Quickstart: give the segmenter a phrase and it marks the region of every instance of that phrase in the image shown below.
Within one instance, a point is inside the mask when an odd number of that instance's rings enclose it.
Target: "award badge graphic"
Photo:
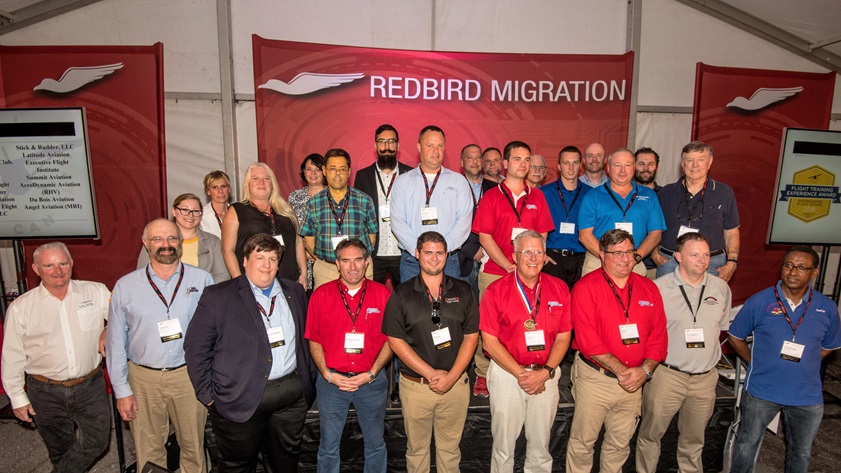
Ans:
[[[835,185],[836,175],[820,166],[814,165],[794,173],[792,183],[786,185],[785,189],[780,191],[780,201],[789,201],[788,214],[807,223],[830,216],[831,204],[841,203],[841,196],[839,196],[839,187]]]

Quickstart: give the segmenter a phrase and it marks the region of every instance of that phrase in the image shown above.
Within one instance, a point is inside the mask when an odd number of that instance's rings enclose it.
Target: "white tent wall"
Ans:
[[[230,0],[230,25],[234,91],[239,99],[235,107],[235,151],[241,171],[256,159],[257,151],[253,95],[252,34],[274,39],[385,48],[451,51],[580,54],[622,54],[628,49],[628,5],[636,3],[620,0],[521,0],[408,1],[362,0],[350,2],[339,0]],[[0,45],[143,45],[164,43],[165,110],[167,150],[167,188],[170,199],[183,192],[202,194],[201,179],[206,172],[225,167],[221,97],[217,6],[225,1],[203,0],[104,0],[0,36]],[[722,66],[825,72],[821,66],[674,0],[641,0],[638,96],[635,145],[655,148],[663,158],[658,182],[672,182],[679,176],[679,150],[690,138],[696,61]],[[7,251],[1,257],[7,290],[14,290],[13,261]],[[837,80],[832,112],[836,118],[841,117],[841,78]],[[841,120],[835,119],[830,128],[841,130]],[[226,169],[233,178],[238,170]]]

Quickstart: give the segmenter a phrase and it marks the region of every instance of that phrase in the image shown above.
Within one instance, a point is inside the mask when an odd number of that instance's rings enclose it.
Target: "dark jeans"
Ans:
[[[37,429],[45,443],[55,472],[81,472],[87,470],[98,456],[106,450],[110,438],[111,412],[106,390],[103,372],[99,371],[96,375],[73,387],[67,387],[45,383],[27,375],[28,395],[32,406],[36,413],[35,418]]]
[[[585,254],[583,253],[573,256],[563,256],[560,250],[548,249],[546,255],[557,263],[547,262],[542,271],[545,273],[561,279],[565,282],[571,291],[573,286],[581,277]]]
[[[400,284],[400,266],[401,256],[373,256],[373,280],[378,283],[385,284],[387,275],[390,274],[393,286],[395,287]]]
[[[296,472],[298,467],[303,429],[307,411],[307,406],[301,390],[300,380],[297,373],[293,373],[277,380],[268,381],[262,398],[255,412],[250,419],[243,423],[233,422],[223,417],[212,405],[209,409],[209,414],[218,449],[218,465],[220,473],[231,472],[256,472],[257,454],[262,451],[263,458],[272,472]]]
[[[756,456],[764,438],[765,428],[777,413],[782,411],[786,445],[785,473],[805,473],[809,470],[811,448],[818,431],[823,414],[824,404],[805,406],[786,406],[763,400],[752,395],[743,389],[740,406],[741,412],[741,420],[735,445],[731,473],[748,473],[753,472]]]

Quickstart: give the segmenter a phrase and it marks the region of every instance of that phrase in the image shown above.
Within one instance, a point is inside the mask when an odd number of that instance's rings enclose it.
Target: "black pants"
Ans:
[[[400,265],[401,255],[395,256],[373,256],[373,280],[378,283],[385,284],[387,274],[391,274],[392,283],[394,287],[400,284]]]
[[[550,261],[543,267],[543,272],[559,278],[563,280],[571,290],[576,282],[580,279],[585,256],[584,252],[578,255],[572,256],[563,256],[560,250],[547,249],[547,256],[553,259],[556,263],[554,266]]]
[[[298,467],[303,429],[307,411],[307,405],[302,393],[299,377],[297,373],[293,373],[277,380],[269,381],[257,409],[250,419],[243,423],[234,422],[225,418],[211,405],[209,412],[218,449],[218,465],[220,473],[231,472],[256,472],[257,454],[262,451],[263,458],[272,472],[296,472]]]

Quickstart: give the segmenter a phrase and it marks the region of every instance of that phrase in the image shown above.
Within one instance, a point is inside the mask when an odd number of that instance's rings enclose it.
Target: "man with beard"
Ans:
[[[493,147],[489,147],[484,150],[482,154],[483,170],[485,178],[494,182],[498,183],[502,181],[503,177],[501,174],[502,170],[502,155],[499,149]]]
[[[149,462],[161,465],[167,465],[166,443],[171,422],[174,426],[180,449],[180,470],[185,473],[204,472],[206,468],[203,444],[207,410],[196,398],[187,372],[183,344],[184,336],[204,288],[214,283],[211,275],[202,269],[180,263],[182,239],[176,224],[164,219],[158,219],[149,223],[143,231],[142,243],[150,255],[150,264],[117,280],[111,299],[106,341],[109,373],[120,417],[130,425],[139,469]]]
[[[400,259],[401,253],[395,237],[391,231],[389,208],[392,187],[397,176],[411,171],[411,167],[397,160],[397,154],[399,150],[399,138],[397,130],[391,124],[382,124],[375,130],[375,147],[377,155],[377,162],[357,171],[353,187],[370,196],[376,210],[379,227],[373,253],[373,280],[384,285],[388,274],[392,278],[392,285],[397,286],[400,282]]]
[[[649,147],[644,147],[637,150],[634,154],[635,170],[634,181],[639,184],[650,188],[657,192],[663,187],[659,185],[655,181],[660,160],[658,153]]]
[[[598,143],[591,143],[585,150],[583,164],[585,169],[585,173],[579,177],[581,182],[591,187],[597,187],[607,182],[608,179],[604,172],[604,167],[606,154],[603,146]]]
[[[527,184],[532,188],[538,188],[541,186],[546,174],[546,162],[544,157],[539,154],[531,154],[529,169],[526,179]]]

